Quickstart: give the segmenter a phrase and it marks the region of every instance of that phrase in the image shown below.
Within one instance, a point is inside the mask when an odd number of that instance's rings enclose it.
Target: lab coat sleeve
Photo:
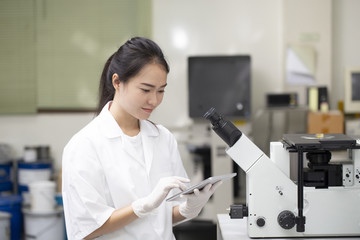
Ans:
[[[81,239],[91,233],[102,225],[111,215],[114,210],[106,196],[110,196],[106,191],[106,182],[102,167],[97,155],[93,142],[85,137],[74,137],[64,149],[63,160],[63,186],[64,208],[67,228],[70,228],[70,235],[77,239]]]

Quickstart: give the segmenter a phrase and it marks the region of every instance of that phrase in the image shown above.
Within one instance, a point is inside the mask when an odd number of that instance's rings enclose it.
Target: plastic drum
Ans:
[[[11,214],[7,212],[4,212],[0,211],[0,239],[9,240],[10,240],[10,222]]]
[[[63,240],[65,239],[63,210],[62,207],[60,207],[48,212],[38,212],[32,211],[27,208],[23,208],[24,218],[25,240],[34,240],[32,239],[41,240]]]
[[[22,226],[22,214],[21,209],[22,197],[19,195],[2,195],[4,196],[0,196],[0,211],[2,212],[6,212],[11,214],[10,221],[10,234],[11,240],[20,240],[21,238]]]
[[[51,163],[29,162],[19,162],[18,165],[18,178],[19,192],[20,194],[25,191],[28,191],[28,185],[33,182],[37,181],[50,180],[50,179],[52,175],[52,168]]]

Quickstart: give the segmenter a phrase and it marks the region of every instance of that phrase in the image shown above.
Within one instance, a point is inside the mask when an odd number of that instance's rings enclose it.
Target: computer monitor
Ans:
[[[194,56],[188,57],[188,79],[189,101],[189,116],[194,119],[201,118],[212,106],[222,115],[228,118],[246,119],[250,118],[251,114],[251,57],[248,55],[233,55],[231,56]]]
[[[360,67],[357,68],[349,67],[345,69],[345,85],[344,106],[344,112],[347,113],[360,113]]]

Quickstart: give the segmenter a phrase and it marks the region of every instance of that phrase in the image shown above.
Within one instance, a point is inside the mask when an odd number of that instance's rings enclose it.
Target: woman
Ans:
[[[153,123],[147,120],[152,112],[162,101],[166,85],[169,68],[161,50],[156,43],[148,39],[137,37],[129,40],[114,53],[106,62],[100,81],[100,97],[97,117],[71,139],[64,149],[63,158],[63,193],[64,209],[68,239],[90,239],[98,237],[102,239],[175,239],[172,230],[172,224],[187,219],[196,217],[215,190],[217,185],[208,185],[202,191],[197,190],[192,194],[188,195],[181,201],[168,202],[164,200],[172,189],[185,189],[188,180],[177,149],[177,143],[172,134],[164,127]]]

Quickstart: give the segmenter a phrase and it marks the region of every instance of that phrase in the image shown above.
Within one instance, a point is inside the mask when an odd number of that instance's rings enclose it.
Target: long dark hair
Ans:
[[[112,77],[115,73],[119,76],[119,80],[124,83],[128,82],[129,79],[137,75],[146,64],[155,63],[162,65],[167,73],[169,73],[169,67],[161,49],[156,43],[149,39],[141,37],[133,37],[124,44],[113,54],[109,58],[106,62],[103,70],[101,76],[99,88],[99,99],[97,111],[97,115],[101,112],[102,108],[108,103],[106,102],[113,100],[115,92],[112,82]]]

